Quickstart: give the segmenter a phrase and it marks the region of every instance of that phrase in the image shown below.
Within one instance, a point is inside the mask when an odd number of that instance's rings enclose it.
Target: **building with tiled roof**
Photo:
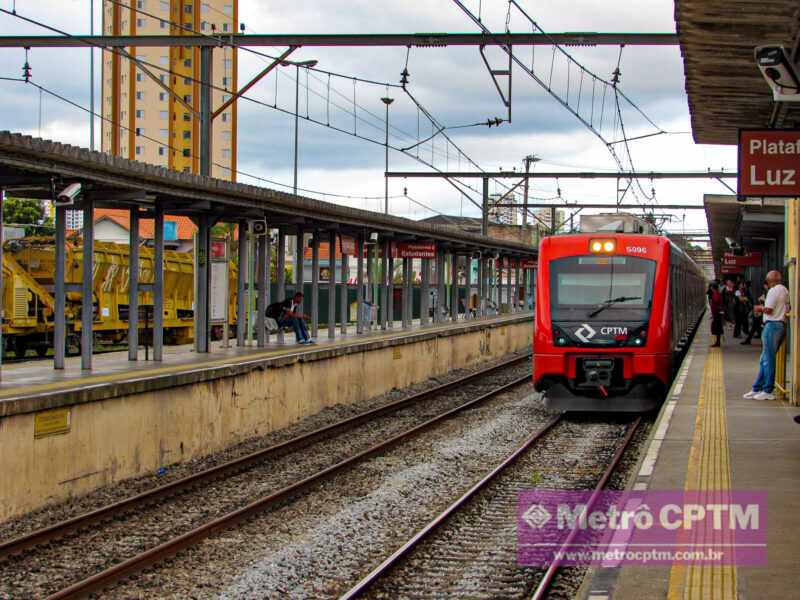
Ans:
[[[130,217],[128,209],[95,209],[94,214],[95,229],[94,236],[96,240],[125,244],[129,243]],[[181,251],[191,251],[193,244],[193,236],[196,231],[196,227],[189,217],[181,216],[166,215],[164,228],[165,246],[170,249]],[[139,226],[139,238],[144,241],[154,239],[154,221],[150,219],[140,219]]]

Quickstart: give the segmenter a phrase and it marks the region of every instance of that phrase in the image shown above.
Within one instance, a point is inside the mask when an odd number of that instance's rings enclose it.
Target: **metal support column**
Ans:
[[[434,323],[441,323],[444,319],[445,314],[444,307],[446,306],[445,295],[444,267],[446,258],[443,250],[437,243],[436,258],[437,299],[436,299],[434,317]]]
[[[335,339],[336,319],[336,231],[329,231],[329,270],[328,293],[328,339]]]
[[[238,248],[237,271],[237,346],[242,348],[245,344],[247,318],[246,311],[247,311],[245,287],[248,264],[248,239],[248,228],[247,221],[241,220],[238,224]]]
[[[340,292],[341,296],[340,309],[340,327],[341,335],[347,335],[348,323],[348,314],[349,310],[348,299],[349,258],[344,252],[344,245],[342,245],[341,272],[341,285]]]
[[[411,284],[410,280],[411,276],[411,258],[402,258],[403,278],[402,309],[402,329],[409,329],[411,325]]]
[[[195,250],[195,279],[196,283],[195,306],[195,353],[208,353],[209,293],[209,230],[208,217],[204,215],[199,215],[198,220],[197,244]]]
[[[296,244],[296,251],[294,275],[295,289],[295,293],[299,292],[304,293],[304,253],[305,249],[304,238],[304,231],[302,227],[297,227]],[[304,301],[297,309],[302,313],[304,306]]]
[[[213,47],[200,47],[200,143],[200,175],[211,176],[212,152],[212,69]]]
[[[277,297],[276,301],[283,301],[285,298],[285,265],[286,243],[286,238],[284,230],[279,228],[278,232],[277,261]],[[279,328],[277,336],[279,344],[284,342],[283,328]]]
[[[93,218],[93,201],[84,197],[83,202],[82,280],[81,329],[81,369],[88,370],[92,368],[93,341],[93,303],[94,295],[93,291],[94,238],[93,231],[94,227]]]
[[[133,207],[129,209],[130,227],[129,233],[128,300],[128,360],[133,361],[138,360],[138,346],[139,306],[138,298],[139,278],[139,207]]]
[[[486,260],[482,252],[478,261],[477,301],[477,316],[484,317],[486,313],[485,288],[485,264]]]
[[[503,282],[504,266],[503,262],[504,258],[502,256],[497,259],[496,266],[496,276],[495,278],[497,282],[497,297],[498,313],[502,313],[503,297]]]
[[[320,232],[314,229],[312,243],[312,277],[311,312],[311,338],[318,338],[319,314],[319,238]]]
[[[373,282],[373,271],[374,261],[373,261],[375,246],[371,244],[365,248],[366,256],[366,286],[365,290],[366,292],[365,296],[368,303],[373,307],[376,303],[376,298],[374,297]],[[366,329],[371,332],[372,329],[372,324],[371,319],[366,322]]]
[[[363,316],[364,284],[364,235],[360,231],[357,237],[357,273],[356,312],[356,330],[357,334],[362,334],[364,321]]]
[[[471,269],[472,259],[471,254],[468,253],[465,257],[465,286],[466,290],[465,301],[465,321],[471,318],[470,308],[472,305],[472,286]]]
[[[257,294],[256,301],[256,339],[257,347],[262,348],[266,346],[266,326],[265,322],[267,303],[266,305],[267,273],[267,265],[269,261],[269,257],[267,253],[267,235],[257,237],[256,268]]]
[[[530,270],[526,268],[522,272],[523,294],[523,311],[527,311],[530,304],[529,302],[530,298],[530,288],[529,284],[530,280]]]
[[[420,326],[427,326],[429,323],[430,294],[429,290],[430,282],[430,258],[423,258],[421,261],[421,278],[420,301]]]
[[[451,256],[451,318],[454,323],[458,320],[458,312],[459,307],[458,302],[459,295],[458,282],[458,254],[454,251]]]
[[[391,247],[391,242],[387,239],[383,241],[382,249],[381,272],[381,283],[380,288],[381,292],[380,299],[380,313],[381,329],[385,331],[388,326],[389,314],[388,310],[389,284],[390,280],[388,270],[388,257]]]
[[[489,223],[488,219],[489,215],[489,178],[485,177],[481,179],[483,184],[482,189],[482,219],[481,232],[483,236],[488,236],[489,230]]]
[[[520,295],[520,273],[519,260],[517,257],[515,266],[514,285],[514,312],[518,312],[520,309],[520,303],[519,299]]]
[[[54,369],[64,369],[66,345],[65,282],[66,226],[66,208],[58,205],[55,210],[55,224],[56,228],[55,245],[55,301],[54,324]]]
[[[388,259],[387,286],[387,327],[391,330],[394,326],[394,259],[391,253],[391,241],[390,243],[390,250]]]
[[[5,199],[4,190],[0,187],[0,294],[2,296],[4,288],[3,265],[3,229],[4,217],[3,212]],[[2,365],[3,348],[2,331],[2,327],[0,326],[0,365]],[[0,307],[0,325],[2,324],[3,309]]]
[[[156,200],[154,222],[154,261],[153,286],[152,290],[153,298],[153,327],[152,331],[153,345],[153,361],[163,361],[164,285],[164,211],[161,200]],[[206,317],[205,338],[206,348],[204,352],[208,352],[208,294],[207,292],[205,312]],[[208,227],[206,227],[206,257],[209,257],[208,246]],[[210,270],[206,266],[207,283],[210,279]],[[208,291],[208,282],[205,287]]]
[[[271,257],[272,253],[272,241],[269,229],[267,226],[265,236],[264,268],[265,282],[264,305],[264,309],[262,312],[265,317],[266,309],[271,304],[271,285],[270,285],[272,277]],[[265,343],[269,345],[270,339],[270,334],[265,324]]]

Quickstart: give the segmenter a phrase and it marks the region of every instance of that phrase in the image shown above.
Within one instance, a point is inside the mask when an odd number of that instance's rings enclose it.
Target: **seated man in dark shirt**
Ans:
[[[303,299],[303,293],[297,292],[293,297],[271,304],[266,311],[266,316],[275,319],[280,328],[291,326],[295,334],[297,343],[302,344],[311,344],[315,342],[310,337],[305,322],[307,316],[299,312]]]

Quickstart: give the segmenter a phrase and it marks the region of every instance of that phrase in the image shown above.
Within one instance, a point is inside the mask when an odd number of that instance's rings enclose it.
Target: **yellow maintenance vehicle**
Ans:
[[[22,359],[30,349],[44,357],[52,346],[53,335],[55,247],[53,238],[29,237],[5,242],[3,256],[4,284],[2,292],[3,314],[2,327],[5,349]],[[93,276],[93,328],[97,345],[112,345],[121,343],[127,338],[129,262],[129,246],[110,242],[95,242]],[[166,250],[164,254],[164,337],[167,344],[189,343],[193,340],[194,294],[193,258],[191,253]],[[78,352],[80,342],[82,293],[68,291],[66,295],[67,351]],[[77,241],[67,241],[65,267],[65,283],[80,284],[82,277],[82,245]],[[140,339],[147,341],[152,323],[153,296],[150,291],[139,291],[139,317]],[[139,250],[139,283],[153,283],[153,248],[142,246]],[[229,325],[236,321],[236,292],[229,296]],[[236,291],[236,267],[229,263],[229,290]]]

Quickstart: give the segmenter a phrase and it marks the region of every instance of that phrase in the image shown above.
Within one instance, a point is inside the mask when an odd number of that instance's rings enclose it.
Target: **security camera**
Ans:
[[[82,191],[82,185],[79,183],[73,183],[68,185],[58,194],[56,202],[55,201],[56,206],[68,206],[73,205],[75,201]]]
[[[773,100],[778,101],[800,101],[800,80],[796,71],[785,50],[782,46],[760,46],[755,48],[754,53],[756,63],[773,92]]]

